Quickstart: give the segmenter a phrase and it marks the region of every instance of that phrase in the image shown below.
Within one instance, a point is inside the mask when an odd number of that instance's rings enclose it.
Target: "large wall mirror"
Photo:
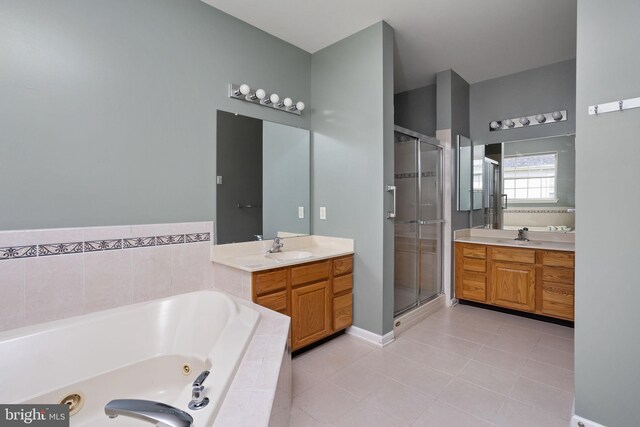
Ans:
[[[217,130],[216,243],[221,244],[306,234],[310,233],[309,209],[310,199],[310,146],[309,131],[223,111],[217,111]]]
[[[466,167],[467,171],[460,171],[460,176],[469,181],[463,186],[474,189],[468,192],[470,200],[463,205],[475,207],[470,212],[472,225],[478,227],[514,230],[525,227],[532,231],[575,232],[575,135],[558,136],[535,139],[506,142],[481,146],[469,141],[472,147],[458,154],[469,159],[460,167]],[[466,194],[460,191],[461,196]]]

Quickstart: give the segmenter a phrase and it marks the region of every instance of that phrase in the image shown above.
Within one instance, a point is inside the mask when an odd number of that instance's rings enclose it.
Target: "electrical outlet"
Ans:
[[[298,209],[298,218],[300,219],[304,219],[304,208],[303,206],[299,206]]]
[[[321,220],[326,220],[326,207],[320,207],[319,211],[319,215]]]

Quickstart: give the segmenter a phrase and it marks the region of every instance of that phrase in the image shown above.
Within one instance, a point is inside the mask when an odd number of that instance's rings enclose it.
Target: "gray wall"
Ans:
[[[258,206],[262,205],[263,171],[263,124],[262,120],[220,111],[217,112],[217,158],[216,173],[222,177],[222,184],[216,185],[216,242],[222,244],[255,240],[255,235],[263,233],[263,213],[261,208],[238,208],[238,204]]]
[[[504,144],[503,155],[506,156],[518,154],[533,154],[553,152],[558,152],[557,164],[556,186],[558,203],[537,203],[534,205],[530,203],[526,203],[521,204],[510,202],[508,206],[515,207],[575,207],[575,136],[560,136],[554,137],[524,141],[517,141]]]
[[[312,55],[312,146],[313,166],[312,179],[313,233],[317,234],[356,239],[354,278],[354,325],[377,334],[389,332],[393,326],[393,230],[391,222],[384,218],[385,202],[390,205],[390,198],[385,198],[384,184],[393,182],[393,65],[392,58],[393,36],[392,29],[381,21]],[[327,220],[319,220],[318,207],[327,207]],[[345,93],[357,93],[359,96],[344,96]]]
[[[577,160],[576,217],[578,233],[576,237],[576,335],[575,340],[576,414],[610,427],[623,427],[637,425],[640,418],[638,399],[640,395],[640,342],[638,338],[640,288],[637,261],[640,250],[640,234],[637,228],[640,200],[636,186],[640,156],[640,109],[590,116],[586,113],[589,105],[640,96],[640,64],[638,23],[640,19],[640,3],[636,0],[620,0],[613,4],[597,0],[580,0],[578,4],[577,63],[577,119],[576,140]],[[605,223],[617,224],[617,231],[612,231]]]
[[[263,181],[262,197],[263,205],[263,233],[266,238],[274,238],[279,231],[295,233],[310,234],[310,135],[308,130],[286,126],[265,121],[263,125],[263,156],[262,161]],[[304,218],[298,218],[298,206],[304,207]]]
[[[308,129],[310,113],[306,112],[300,117],[227,98],[228,82],[244,82],[306,102],[310,100],[310,54],[196,0],[77,1],[69,0],[3,0],[0,4],[0,51],[2,55],[2,81],[0,85],[0,171],[1,229],[12,229],[210,220],[215,212],[216,110],[221,109]]]
[[[396,125],[430,136],[434,136],[436,129],[436,84],[400,93],[394,95],[394,121]]]
[[[575,132],[575,119],[576,115],[575,100],[575,59],[558,63],[472,84],[469,91],[470,119],[470,136],[475,145],[560,135]],[[488,131],[490,121],[555,111],[554,110],[568,109],[567,121],[544,125],[493,132]]]

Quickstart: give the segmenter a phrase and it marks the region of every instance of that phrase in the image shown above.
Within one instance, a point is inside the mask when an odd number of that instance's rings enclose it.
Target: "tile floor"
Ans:
[[[568,427],[573,399],[573,329],[543,322],[458,304],[455,308],[441,310],[405,332],[383,350],[349,335],[341,336],[293,359],[293,404],[291,418],[291,427],[336,426],[384,426],[480,427],[484,426],[533,427]]]

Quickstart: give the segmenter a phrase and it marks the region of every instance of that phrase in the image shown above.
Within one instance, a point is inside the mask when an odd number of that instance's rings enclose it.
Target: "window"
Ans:
[[[557,153],[543,153],[541,154],[506,156],[504,158],[503,173],[503,189],[509,200],[515,202],[557,202],[556,185],[557,159]]]

